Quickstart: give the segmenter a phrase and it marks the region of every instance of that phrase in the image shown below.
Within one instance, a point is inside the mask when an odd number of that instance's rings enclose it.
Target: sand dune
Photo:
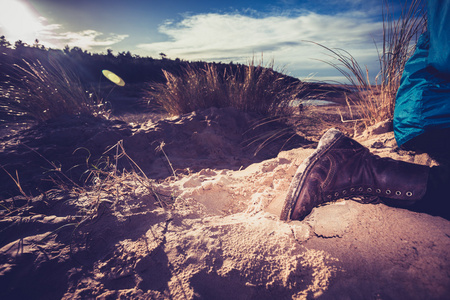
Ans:
[[[258,135],[242,137],[251,128],[252,119],[246,115],[213,109],[209,111],[132,127],[124,123],[101,125],[107,131],[89,133],[88,126],[82,132],[90,136],[79,141],[90,141],[92,154],[97,155],[121,138],[128,154],[135,159],[154,181],[152,191],[146,181],[138,181],[131,174],[101,190],[91,189],[83,192],[51,191],[32,199],[27,210],[17,213],[4,213],[0,223],[1,233],[0,256],[0,299],[321,299],[448,299],[450,295],[450,222],[443,218],[378,204],[362,204],[344,199],[317,208],[303,221],[281,222],[279,216],[285,194],[298,166],[314,149],[314,144],[298,136],[285,146],[282,139],[271,144],[256,156],[253,149],[243,147],[242,143]],[[436,163],[427,156],[397,151],[392,132],[372,131],[358,137],[359,141],[379,155],[430,165]],[[14,157],[22,161],[36,161],[31,152],[20,152],[15,141],[27,142],[36,151],[43,150],[32,144],[37,139],[23,134],[9,137],[2,151],[4,157]],[[165,141],[165,152],[176,172],[173,177],[162,154],[155,151],[154,141]],[[28,175],[30,184],[42,179],[31,171]],[[16,195],[15,202],[28,201]],[[61,150],[48,149],[47,154],[56,153]],[[66,148],[77,147],[82,144],[66,145]],[[155,198],[154,192],[158,193],[161,203]]]

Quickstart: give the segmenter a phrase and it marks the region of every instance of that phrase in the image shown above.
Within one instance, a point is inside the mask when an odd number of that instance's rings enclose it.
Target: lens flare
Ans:
[[[125,84],[125,83],[122,78],[119,77],[119,76],[112,72],[108,70],[102,70],[102,74],[109,80],[119,86],[124,86]]]

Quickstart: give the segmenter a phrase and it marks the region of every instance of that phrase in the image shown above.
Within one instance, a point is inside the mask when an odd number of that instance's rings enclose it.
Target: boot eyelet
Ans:
[[[400,196],[402,194],[401,191],[396,191],[396,193],[394,193],[398,196]]]
[[[376,193],[381,193],[381,189],[376,189]]]
[[[339,196],[339,193],[337,192],[335,192],[334,196],[337,197]]]
[[[372,188],[367,188],[367,192],[371,193],[372,192]]]
[[[389,195],[391,194],[391,191],[390,190],[386,190],[386,194]]]
[[[347,193],[347,191],[345,190],[341,193],[344,195],[348,194]]]
[[[361,187],[357,189],[359,190],[357,191],[362,192],[363,190],[363,188]]]
[[[330,199],[332,198],[332,195],[328,195],[327,198]]]
[[[350,191],[350,192],[354,193],[352,192],[355,192],[355,188],[351,188]]]
[[[409,197],[410,197],[414,194],[412,192],[408,191],[407,193],[406,191],[406,196]]]

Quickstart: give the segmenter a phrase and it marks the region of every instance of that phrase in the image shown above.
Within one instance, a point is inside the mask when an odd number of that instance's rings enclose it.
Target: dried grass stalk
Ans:
[[[405,2],[397,18],[391,8],[391,4],[389,0],[384,0],[382,16],[383,16],[383,43],[381,51],[377,48],[380,71],[372,84],[367,67],[363,68],[351,54],[342,49],[332,49],[320,44],[314,43],[325,49],[329,52],[334,61],[324,61],[339,71],[348,81],[355,91],[356,99],[350,100],[351,104],[355,104],[360,108],[361,116],[361,120],[366,127],[374,124],[378,122],[393,118],[396,94],[399,87],[401,78],[405,64],[415,50],[415,46],[419,35],[425,31],[426,27],[426,7],[422,0],[414,0],[410,2]]]
[[[273,63],[266,67],[256,65],[253,58],[249,65],[243,66],[229,67],[220,72],[214,64],[204,64],[201,68],[190,65],[183,70],[181,77],[165,71],[166,84],[149,83],[148,93],[149,99],[159,105],[171,115],[179,115],[201,109],[212,107],[232,107],[247,112],[255,112],[263,115],[278,116],[291,113],[292,108],[291,103],[305,87],[301,81],[293,82],[286,76],[273,70]]]
[[[24,60],[22,65],[15,64],[7,66],[10,80],[2,85],[5,92],[0,98],[0,114],[15,116],[32,118],[38,121],[44,121],[64,115],[89,114],[98,115],[103,113],[102,107],[101,103],[97,103],[93,97],[90,97],[83,87],[76,73],[67,66],[63,66],[58,60],[50,59],[44,63],[38,60]]]

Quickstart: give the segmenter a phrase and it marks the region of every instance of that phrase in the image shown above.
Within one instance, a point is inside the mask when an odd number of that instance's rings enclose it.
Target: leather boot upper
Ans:
[[[336,136],[320,149],[311,160],[307,161],[307,165],[303,167],[304,171],[301,175],[295,196],[292,202],[291,219],[300,219],[310,213],[313,208],[325,202],[336,200],[342,198],[350,198],[361,197],[371,202],[375,199],[383,201],[387,199],[399,201],[405,204],[411,204],[419,200],[425,195],[429,171],[429,167],[381,157],[374,155],[366,148],[352,139],[341,134]]]

